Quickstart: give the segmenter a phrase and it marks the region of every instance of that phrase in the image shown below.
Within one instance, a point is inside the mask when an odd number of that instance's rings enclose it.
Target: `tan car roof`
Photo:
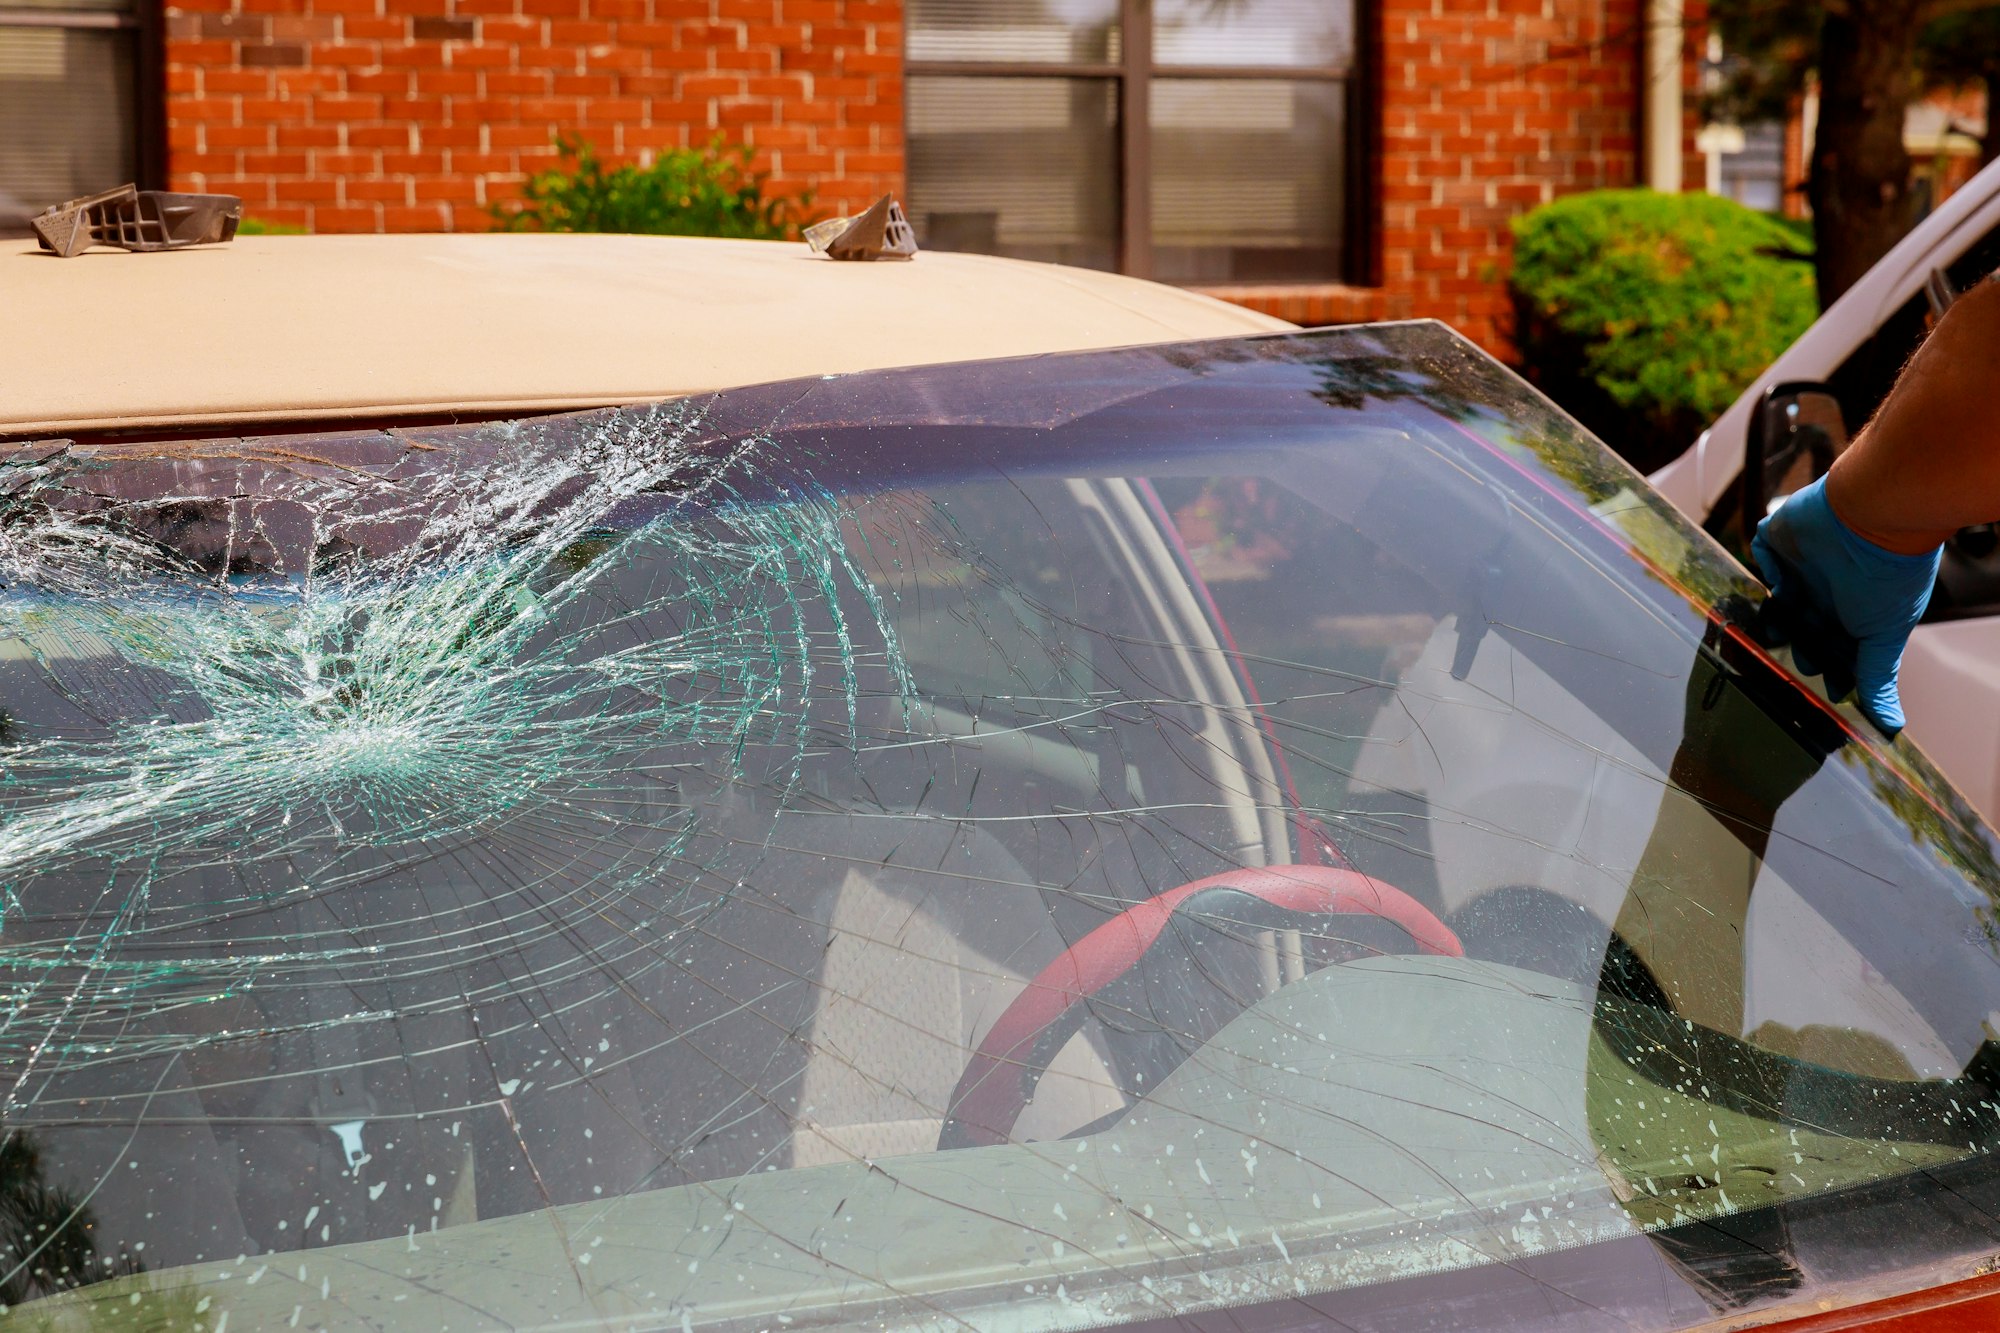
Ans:
[[[981,256],[927,252],[906,263],[834,263],[799,244],[639,236],[466,234],[460,235],[241,237],[226,246],[142,255],[98,248],[68,261],[37,254],[31,241],[0,255],[0,303],[10,333],[0,354],[0,433],[13,435],[284,420],[478,412],[531,412],[649,400],[722,387],[853,370],[1264,332],[1293,326],[1186,291],[1106,274]]]

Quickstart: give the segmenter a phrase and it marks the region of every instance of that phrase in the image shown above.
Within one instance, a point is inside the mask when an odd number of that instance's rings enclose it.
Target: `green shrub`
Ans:
[[[306,227],[293,224],[274,222],[250,216],[240,218],[236,235],[297,235],[306,234]]]
[[[606,170],[591,143],[565,135],[556,136],[561,165],[528,177],[520,200],[510,205],[496,204],[489,210],[503,229],[514,230],[664,234],[781,240],[793,236],[806,219],[811,197],[768,197],[765,192],[766,174],[751,171],[752,149],[746,145],[727,147],[719,135],[703,148],[667,151],[647,166],[629,164]]]
[[[1792,227],[1726,199],[1702,194],[1669,195],[1647,190],[1617,190],[1568,196],[1514,220],[1514,264],[1510,281],[1516,340],[1527,377],[1643,471],[1669,462],[1812,322],[1817,312],[1809,245]]]

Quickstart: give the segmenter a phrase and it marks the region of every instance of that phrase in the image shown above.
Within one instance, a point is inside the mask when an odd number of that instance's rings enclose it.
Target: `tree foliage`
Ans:
[[[36,1298],[77,1288],[108,1277],[142,1273],[145,1267],[133,1255],[122,1254],[111,1260],[98,1254],[95,1216],[83,1197],[48,1180],[39,1148],[25,1129],[0,1129],[0,1313]]]
[[[1902,136],[1905,113],[1928,79],[1972,53],[1967,41],[1986,34],[1989,13],[2000,9],[1997,0],[1712,0],[1709,15],[1732,57],[1723,86],[1711,97],[1711,110],[1745,120],[1788,114],[1812,69],[1818,71],[1819,103],[1807,184],[1817,229],[1816,282],[1822,304],[1830,304],[1897,242],[1914,221],[1917,196]]]
[[[1514,220],[1515,258],[1510,284],[1515,310],[1515,336],[1530,378],[1642,471],[1669,461],[1813,320],[1816,314],[1808,249],[1791,228],[1726,199],[1702,194],[1668,195],[1642,189],[1575,194]]]
[[[667,151],[647,165],[627,164],[608,169],[590,142],[560,133],[556,139],[560,165],[527,178],[519,201],[490,209],[500,227],[510,230],[662,234],[757,239],[789,239],[809,218],[810,198],[767,194],[767,174],[752,171],[753,150],[747,145],[728,146],[719,135],[702,148]]]
[[[2000,134],[1992,108],[2000,101],[2000,7],[1946,14],[1924,28],[1918,50],[1919,73],[1925,85],[1955,89],[1977,83],[1983,86],[1989,105],[1987,124],[1981,140],[1981,164],[1993,161],[2000,153]]]
[[[1795,111],[1816,60],[1822,12],[1821,6],[1796,0],[1712,0],[1709,21],[1722,40],[1723,56],[1718,83],[1705,94],[1703,110],[1706,118],[1738,124],[1785,119]]]
[[[1724,49],[1717,83],[1703,94],[1703,111],[1708,117],[1736,124],[1784,118],[1798,109],[1798,101],[1816,64],[1821,26],[1828,7],[1816,0],[1711,0],[1708,18]],[[1935,17],[1916,16],[1916,87],[1934,86],[1957,87],[2000,73],[2000,0],[1967,1],[1936,7]]]

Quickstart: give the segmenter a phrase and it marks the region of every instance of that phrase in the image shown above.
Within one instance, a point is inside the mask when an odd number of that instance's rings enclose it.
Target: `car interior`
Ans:
[[[619,414],[548,428],[479,426],[325,473],[290,459],[258,472],[229,450],[128,483],[54,468],[33,509],[38,579],[0,591],[0,701],[27,820],[0,842],[22,1012],[58,1038],[22,1046],[7,1122],[38,1196],[89,1207],[93,1234],[14,1292],[56,1311],[137,1291],[222,1304],[252,1326],[310,1308],[324,1324],[619,1318],[641,1325],[1017,1319],[1035,1328],[1094,1326],[1381,1288],[1425,1319],[1424,1281],[1475,1268],[1509,1282],[1552,1254],[1614,1254],[1631,1309],[1701,1318],[1823,1282],[1881,1236],[1799,1220],[1776,1247],[1744,1232],[1831,1196],[1937,1179],[1974,1198],[2000,1124],[1989,837],[1689,591],[1736,582],[1719,553],[1553,416],[1437,408],[1444,389],[1416,374],[1338,395],[1339,361],[1314,361],[1297,419],[1214,442],[1293,368],[1242,362],[1244,399],[1143,401],[1087,417],[1057,466],[1029,467],[964,436],[946,474],[916,483],[861,456],[778,485],[783,438],[745,438],[713,477]],[[228,504],[189,511],[188,491],[223,480]]]

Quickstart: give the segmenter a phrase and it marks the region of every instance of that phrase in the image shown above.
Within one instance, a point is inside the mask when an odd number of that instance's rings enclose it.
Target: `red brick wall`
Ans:
[[[845,210],[900,186],[903,158],[900,0],[172,0],[167,9],[170,172],[174,188],[239,193],[250,216],[327,231],[485,229],[487,203],[510,196],[523,174],[552,162],[555,129],[579,131],[615,162],[656,150],[702,144],[714,133],[753,144],[780,190],[810,185],[826,209]]]
[[[168,8],[171,174],[176,187],[240,193],[251,215],[323,231],[486,228],[486,204],[514,192],[522,174],[551,162],[553,130],[577,129],[614,161],[704,141],[714,132],[753,144],[781,190],[811,186],[826,210],[848,210],[904,183],[901,0],[177,0]],[[1508,219],[1569,191],[1635,184],[1639,173],[1640,0],[1366,0],[1375,17],[1379,105],[1379,285],[1209,289],[1304,324],[1429,316],[1445,320],[1493,350],[1506,353]],[[1701,185],[1692,95],[1687,99],[1688,189]],[[1690,0],[1689,52],[1698,49],[1702,0]]]
[[[1380,174],[1380,285],[1369,288],[1210,288],[1217,294],[1301,323],[1331,323],[1373,318],[1439,317],[1494,351],[1507,351],[1504,278],[1511,253],[1510,218],[1572,191],[1635,185],[1640,173],[1641,18],[1645,0],[1379,0]],[[1690,190],[1702,187],[1702,160],[1693,150],[1695,63],[1702,7],[1689,4],[1684,182]]]

